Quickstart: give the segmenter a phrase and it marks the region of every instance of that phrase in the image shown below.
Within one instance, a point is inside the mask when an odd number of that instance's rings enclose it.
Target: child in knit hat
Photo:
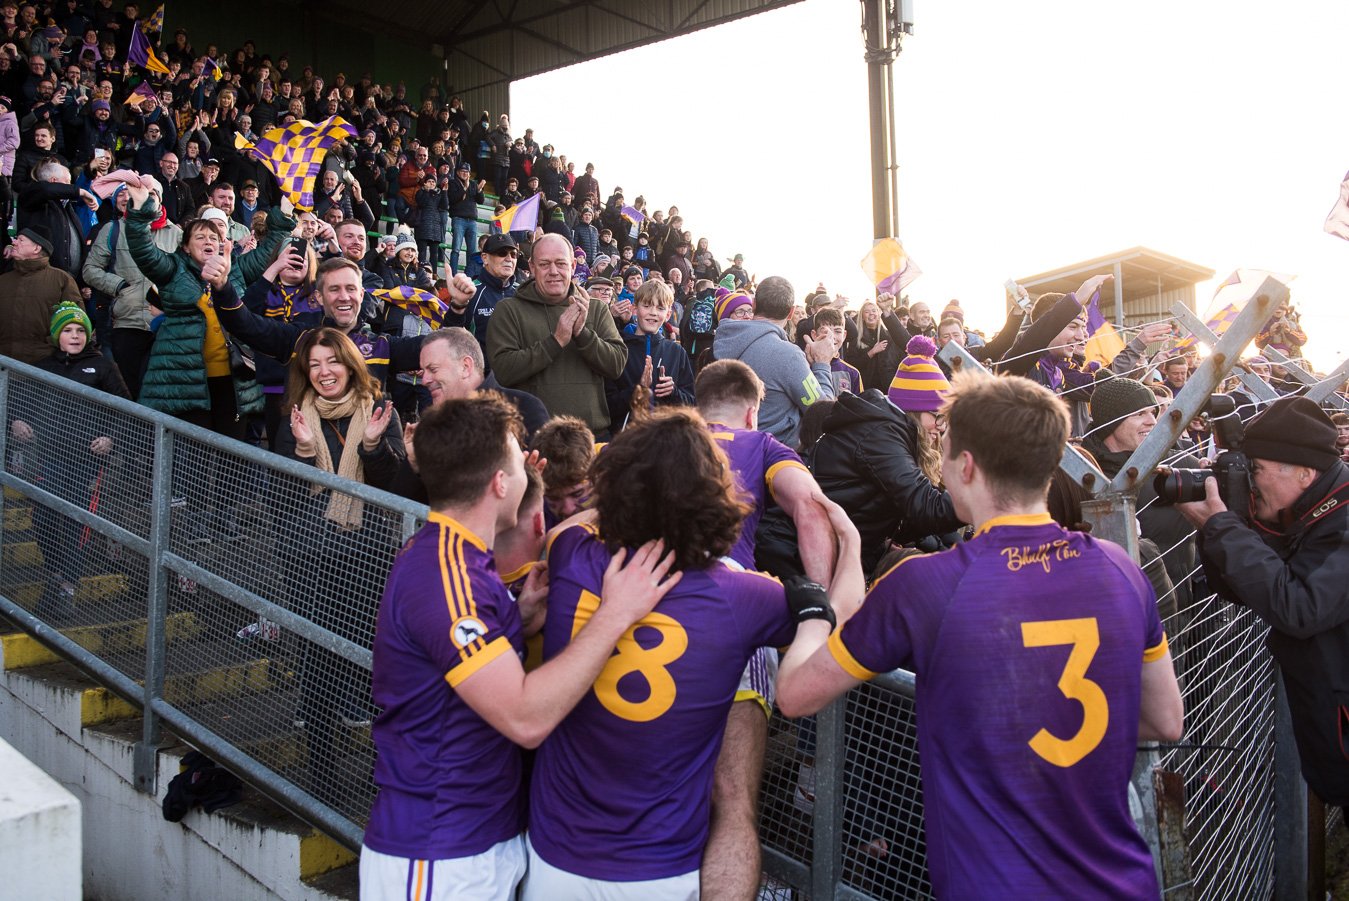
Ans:
[[[58,424],[50,412],[17,410],[10,427],[10,438],[26,457],[37,460],[47,489],[79,506],[87,506],[96,475],[114,449],[113,426],[117,412],[81,400],[81,414]],[[129,395],[118,369],[90,339],[93,329],[89,318],[81,304],[66,301],[53,308],[49,333],[54,349],[51,355],[35,364],[40,369],[129,400]],[[53,580],[53,595],[43,597],[43,606],[55,614],[67,612],[83,570],[83,556],[79,540],[80,522],[37,504],[34,509],[37,539],[45,566]]]

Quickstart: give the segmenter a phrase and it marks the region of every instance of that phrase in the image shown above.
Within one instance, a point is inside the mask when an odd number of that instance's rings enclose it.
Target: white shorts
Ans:
[[[526,859],[523,836],[516,836],[473,856],[438,860],[415,860],[387,855],[362,847],[359,861],[360,897],[363,901],[511,901],[515,896],[515,890],[525,873]]]
[[[695,871],[662,879],[624,882],[599,880],[570,873],[552,866],[542,859],[527,841],[528,852],[528,873],[523,884],[520,901],[698,901],[700,890],[699,871]]]
[[[734,698],[736,702],[750,700],[758,702],[762,707],[766,716],[771,717],[775,700],[775,684],[778,668],[778,653],[774,648],[763,647],[756,650],[747,665]]]

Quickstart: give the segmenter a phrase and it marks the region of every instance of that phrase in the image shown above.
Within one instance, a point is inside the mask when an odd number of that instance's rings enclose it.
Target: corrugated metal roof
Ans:
[[[449,89],[458,94],[474,94],[477,101],[498,95],[509,82],[612,53],[649,44],[761,12],[791,5],[800,0],[386,0],[373,15],[367,0],[330,0],[309,6],[312,13],[360,24],[361,28],[393,35],[423,49],[439,48],[444,55]]]

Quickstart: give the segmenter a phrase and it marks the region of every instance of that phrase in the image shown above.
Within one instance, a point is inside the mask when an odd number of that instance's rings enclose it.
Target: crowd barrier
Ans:
[[[373,794],[368,670],[376,606],[396,550],[424,521],[427,508],[210,432],[5,358],[0,358],[3,551],[0,555],[0,613],[143,709],[143,737],[137,748],[137,786],[154,793],[155,753],[164,727],[339,840],[357,848]],[[1182,742],[1141,752],[1136,784],[1141,827],[1158,856],[1167,898],[1259,898],[1296,881],[1298,852],[1306,885],[1306,818],[1274,665],[1262,645],[1266,629],[1252,614],[1210,596],[1184,606],[1166,621],[1186,702],[1187,730]],[[771,721],[762,795],[763,899],[883,899],[928,897],[913,675],[900,670],[859,688],[812,719]],[[361,528],[340,531],[324,518],[324,489],[340,489],[365,503]]]

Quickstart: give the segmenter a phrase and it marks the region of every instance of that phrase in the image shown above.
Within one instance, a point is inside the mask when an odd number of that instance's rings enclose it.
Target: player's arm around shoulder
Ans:
[[[513,742],[527,748],[537,747],[589,689],[625,631],[648,613],[680,579],[681,574],[668,575],[675,555],[665,554],[662,542],[649,542],[630,555],[621,549],[611,560],[604,574],[600,608],[562,653],[527,675],[516,654],[500,654],[454,688],[475,712]]]

